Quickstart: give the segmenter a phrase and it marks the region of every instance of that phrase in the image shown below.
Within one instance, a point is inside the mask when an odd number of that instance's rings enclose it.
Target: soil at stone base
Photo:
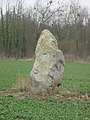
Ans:
[[[51,95],[47,94],[48,95],[38,95],[40,94],[36,95],[29,92],[16,92],[11,89],[6,89],[8,90],[2,91],[0,92],[0,96],[17,97],[16,98],[20,100],[21,100],[25,98],[26,97],[31,97],[37,99],[41,101],[48,102],[48,98],[47,100],[48,97],[52,97],[57,100],[60,101],[71,101],[86,102],[90,102],[90,96],[86,94],[87,95],[82,95],[76,96],[72,95],[74,96],[68,96],[62,95],[58,93],[55,93]]]

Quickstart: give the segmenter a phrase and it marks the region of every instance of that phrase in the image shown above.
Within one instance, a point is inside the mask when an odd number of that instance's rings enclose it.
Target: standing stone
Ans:
[[[35,54],[36,56],[35,60],[31,73],[30,72],[31,88],[32,88],[36,90],[49,89],[51,89],[52,88],[60,85],[62,81],[63,72],[64,72],[65,61],[62,51],[58,49],[58,45],[57,41],[53,35],[49,30],[45,29],[46,30],[43,30],[39,39],[37,43]]]

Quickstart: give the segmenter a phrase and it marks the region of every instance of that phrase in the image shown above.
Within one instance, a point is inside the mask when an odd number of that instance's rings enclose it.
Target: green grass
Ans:
[[[90,103],[88,102],[77,102],[68,101],[68,102],[56,100],[51,97],[52,98],[47,98],[46,101],[40,101],[34,98],[28,97],[23,98],[25,99],[18,99],[12,96],[0,96],[0,120],[90,120]],[[68,63],[67,65],[66,63],[65,69],[63,81],[63,83],[60,88],[60,90],[64,91],[62,90],[76,91],[80,94],[85,94],[87,93],[90,97],[90,64],[82,64]],[[3,91],[7,89],[12,87],[17,81],[20,76],[22,76],[26,78],[27,79],[29,79],[29,75],[33,64],[33,62],[29,62],[24,61],[20,62],[21,61],[15,61],[1,60],[0,63],[0,91]]]
[[[68,63],[67,65],[66,63],[65,70],[63,79],[63,83],[60,88],[63,90],[66,89],[64,90],[77,91],[82,94],[90,94],[90,64],[82,64]],[[0,91],[12,87],[13,83],[14,85],[15,83],[18,79],[19,78],[23,76],[24,77],[27,79],[29,79],[29,75],[32,67],[33,66],[33,62],[19,61],[6,61],[1,60],[0,63]]]
[[[21,76],[22,77],[26,77],[24,78],[29,79],[30,70],[31,70],[33,63],[34,62],[27,62],[21,61],[23,62],[19,61],[13,61],[3,60],[5,61],[1,60],[0,63],[0,91],[6,90],[8,88],[12,87],[20,77]]]
[[[61,86],[62,89],[68,89],[66,90],[76,91],[82,94],[86,94],[86,93],[90,95],[90,64],[79,64],[71,63],[73,64],[70,63],[68,64],[66,64],[65,70],[64,74],[63,83]]]
[[[53,99],[54,100],[50,99],[47,102],[47,103],[30,98],[26,98],[22,100],[19,100],[15,98],[11,97],[0,97],[0,120],[90,120],[90,104],[88,103],[71,102],[63,102],[65,101],[60,102]]]

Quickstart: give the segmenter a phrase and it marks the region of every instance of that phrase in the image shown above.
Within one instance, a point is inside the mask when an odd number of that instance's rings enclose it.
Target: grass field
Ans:
[[[30,97],[26,97],[23,99],[18,99],[17,97],[8,95],[9,96],[1,95],[0,96],[0,120],[90,120],[90,101],[77,101],[62,100],[58,100],[52,97],[49,97],[44,100],[40,100]],[[66,63],[65,70],[63,79],[63,83],[60,87],[60,94],[68,98],[72,97],[73,96],[77,97],[78,96],[82,96],[82,97],[86,95],[89,97],[90,97],[90,64],[82,64],[72,63],[68,63],[67,65]],[[1,60],[0,63],[0,90],[1,92],[6,90],[7,89],[12,88],[13,85],[17,82],[20,77],[20,76],[26,79],[29,79],[30,70],[31,70],[33,63],[34,62],[26,61],[15,61]]]

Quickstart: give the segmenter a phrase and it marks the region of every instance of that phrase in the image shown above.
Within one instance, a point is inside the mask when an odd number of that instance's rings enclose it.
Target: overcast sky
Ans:
[[[90,0],[79,0],[79,1],[82,6],[86,6],[89,10],[90,12]],[[34,4],[36,0],[25,0],[26,2],[26,4],[27,6],[32,5]],[[41,0],[44,1],[50,1],[48,0]],[[55,2],[56,1],[58,0],[51,0]],[[63,0],[66,1],[71,1],[69,0]],[[75,0],[75,1],[76,1],[77,0]]]
[[[89,10],[90,13],[90,0],[79,0],[80,4],[84,7],[85,5]],[[36,0],[23,0],[27,7],[32,6],[33,6]],[[6,0],[1,0],[0,1],[0,6],[2,2],[3,1],[4,4],[4,1],[8,1]],[[8,0],[9,1],[12,3],[14,3],[15,0]],[[52,0],[53,2],[53,3],[57,1],[59,0],[53,0]],[[43,1],[47,1],[47,2],[51,0],[42,0]],[[63,0],[64,1],[71,1],[69,0]],[[62,1],[60,0],[58,1]],[[74,0],[76,1],[78,0]],[[55,5],[55,4],[54,3],[54,5]]]

